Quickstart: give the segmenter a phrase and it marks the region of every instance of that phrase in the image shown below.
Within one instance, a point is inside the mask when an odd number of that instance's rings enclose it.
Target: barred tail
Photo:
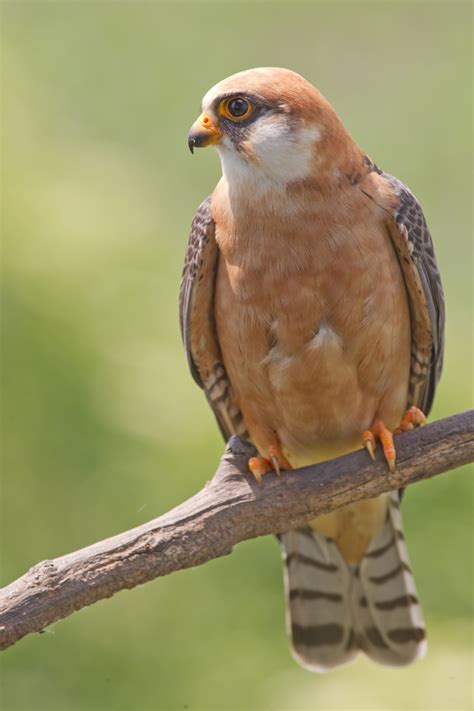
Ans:
[[[385,525],[372,540],[358,566],[351,566],[343,558],[335,542],[308,527],[287,532],[281,536],[284,559],[289,631],[295,658],[305,667],[315,671],[325,671],[353,660],[360,650],[381,664],[396,666],[406,665],[422,655],[426,648],[424,624],[404,540],[398,493],[394,491],[390,496]]]

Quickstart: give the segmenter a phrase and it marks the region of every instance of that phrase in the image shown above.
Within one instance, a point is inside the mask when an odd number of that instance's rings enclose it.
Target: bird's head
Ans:
[[[298,74],[282,68],[257,68],[235,74],[220,82],[208,91],[202,102],[202,113],[191,128],[187,142],[192,153],[194,148],[216,145],[222,162],[223,173],[229,184],[236,187],[239,183],[275,186],[306,179],[331,162],[331,153],[337,150],[337,143],[344,143],[349,137],[331,106],[315,87]]]

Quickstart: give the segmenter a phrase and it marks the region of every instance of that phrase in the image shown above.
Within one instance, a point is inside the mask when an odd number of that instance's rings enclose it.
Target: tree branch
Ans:
[[[365,451],[358,451],[336,459],[283,474],[279,477],[269,473],[260,488],[247,473],[247,459],[255,453],[252,446],[233,436],[229,442],[216,473],[200,492],[166,514],[143,525],[59,558],[39,563],[23,576],[0,591],[0,650],[9,647],[28,634],[41,631],[52,623],[117,592],[184,568],[195,566],[231,552],[234,545],[241,541],[298,527],[317,515],[331,511],[344,505],[402,487],[474,461],[474,409],[439,421],[397,437],[397,470],[390,473],[377,447],[376,463],[372,462]]]

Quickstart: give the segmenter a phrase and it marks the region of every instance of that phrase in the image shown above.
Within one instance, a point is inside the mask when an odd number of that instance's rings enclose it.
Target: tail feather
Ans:
[[[365,610],[371,622],[364,631],[369,643],[364,650],[371,658],[385,664],[398,666],[408,664],[423,655],[426,650],[426,639],[424,622],[414,580],[409,563],[408,554],[403,533],[403,527],[397,492],[393,492],[390,497],[386,523],[379,535],[371,542],[361,563],[359,572],[360,598],[354,601],[359,607],[359,611]]]
[[[317,671],[324,671],[353,660],[359,651],[363,651],[373,660],[386,665],[405,665],[422,655],[426,648],[424,625],[404,540],[398,493],[394,492],[390,497],[385,524],[369,545],[360,564],[356,566],[349,565],[344,559],[334,541],[308,527],[287,532],[281,536],[285,568],[285,584],[287,599],[288,623],[295,659],[305,667]]]
[[[322,671],[352,660],[357,653],[351,628],[351,615],[349,594],[351,579],[351,573],[333,541],[307,527],[303,529],[293,530],[281,536],[284,554],[285,576],[285,584],[287,599],[287,624],[293,647],[293,654],[299,663],[312,670]]]

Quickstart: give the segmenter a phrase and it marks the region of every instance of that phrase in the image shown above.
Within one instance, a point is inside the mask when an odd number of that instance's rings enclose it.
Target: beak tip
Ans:
[[[202,148],[219,142],[221,138],[221,132],[218,125],[215,124],[209,116],[203,114],[193,124],[188,134],[188,147],[193,155],[195,148]]]

